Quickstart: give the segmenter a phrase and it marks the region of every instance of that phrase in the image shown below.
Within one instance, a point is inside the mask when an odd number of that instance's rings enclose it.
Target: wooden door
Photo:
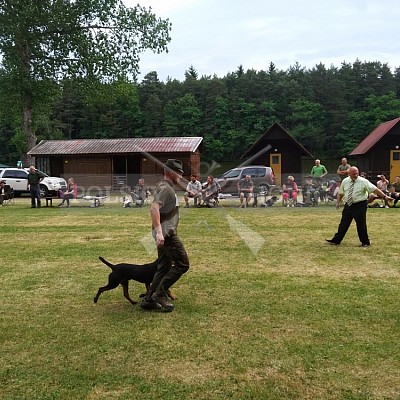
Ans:
[[[400,150],[391,150],[390,153],[390,181],[391,183],[395,181],[395,177],[400,175]]]
[[[281,186],[281,153],[271,153],[270,156],[270,167],[273,169],[275,177],[275,184],[279,186]]]

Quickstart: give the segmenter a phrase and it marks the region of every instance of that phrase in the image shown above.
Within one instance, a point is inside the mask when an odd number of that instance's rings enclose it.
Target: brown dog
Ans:
[[[108,283],[106,286],[100,287],[94,299],[94,303],[97,303],[99,296],[105,291],[115,289],[120,283],[123,288],[124,297],[133,304],[137,304],[137,302],[131,299],[129,295],[129,280],[133,280],[145,284],[147,293],[149,292],[151,283],[157,269],[158,259],[151,263],[140,265],[123,263],[114,265],[110,263],[103,258],[99,257],[101,261],[112,269],[112,271],[109,275],[108,279]],[[168,289],[167,295],[173,300],[176,298]]]

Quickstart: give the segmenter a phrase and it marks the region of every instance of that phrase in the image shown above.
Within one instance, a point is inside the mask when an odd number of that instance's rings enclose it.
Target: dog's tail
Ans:
[[[113,269],[114,265],[110,263],[102,257],[100,255],[99,258],[101,261],[112,269]]]

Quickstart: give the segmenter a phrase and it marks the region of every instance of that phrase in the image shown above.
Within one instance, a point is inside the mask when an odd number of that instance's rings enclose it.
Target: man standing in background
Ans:
[[[311,171],[311,174],[315,181],[319,183],[324,176],[328,173],[327,170],[324,165],[321,164],[319,159],[317,159],[315,160],[315,164],[313,167]]]
[[[45,175],[36,170],[34,166],[29,166],[28,183],[30,192],[31,202],[31,208],[36,208],[36,201],[37,203],[37,208],[41,208],[40,191],[40,182],[44,179]]]
[[[338,168],[337,170],[337,174],[339,177],[342,182],[348,175],[348,171],[350,167],[350,166],[347,162],[347,158],[342,158],[341,163]]]

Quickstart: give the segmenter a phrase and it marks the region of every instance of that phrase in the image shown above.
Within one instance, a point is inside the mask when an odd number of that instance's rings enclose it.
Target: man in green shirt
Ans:
[[[315,181],[320,182],[321,178],[325,176],[328,173],[326,168],[322,165],[319,159],[317,159],[315,160],[315,164],[313,167],[311,171],[311,174]]]
[[[395,180],[396,181],[392,183],[392,185],[397,193],[400,192],[400,176],[396,176]]]
[[[44,179],[45,175],[42,173],[36,170],[34,166],[29,166],[28,183],[30,192],[31,202],[31,208],[36,208],[36,201],[37,203],[37,208],[41,208],[40,191],[40,182]]]

